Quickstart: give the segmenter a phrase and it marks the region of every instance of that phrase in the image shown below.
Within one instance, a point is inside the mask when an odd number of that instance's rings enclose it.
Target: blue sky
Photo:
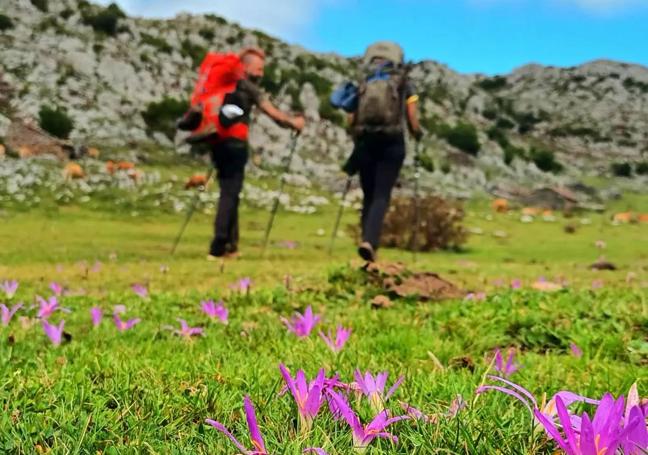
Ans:
[[[605,58],[648,65],[648,0],[281,0],[273,2],[266,0],[117,0],[131,14],[162,17],[171,16],[180,11],[203,12],[210,11],[247,26],[255,27],[312,50],[337,52],[347,56],[361,54],[368,43],[380,39],[394,39],[404,46],[408,58],[413,60],[430,59],[438,60],[461,72],[504,73],[529,62],[551,65],[569,66],[600,58]]]

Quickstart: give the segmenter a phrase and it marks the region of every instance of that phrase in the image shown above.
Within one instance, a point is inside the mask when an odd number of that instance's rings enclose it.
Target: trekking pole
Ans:
[[[197,207],[200,196],[201,191],[200,190],[196,192],[191,205],[179,232],[175,240],[171,250],[171,255],[173,256],[189,223],[192,218],[195,211]],[[204,187],[206,191],[206,189],[208,184],[211,179],[214,172],[214,167],[210,165],[207,175]]]
[[[280,202],[280,198],[283,193],[285,182],[285,174],[289,171],[293,156],[296,150],[297,141],[299,134],[295,132],[292,137],[289,154],[285,161],[285,165],[280,180],[280,187],[273,203],[270,218],[265,231],[261,255],[264,256],[269,240],[270,235],[279,206]]]
[[[417,244],[418,231],[420,222],[420,197],[419,192],[420,170],[420,149],[421,143],[418,139],[416,147],[414,162],[415,169],[414,178],[414,220],[412,237],[410,242],[411,242],[413,254],[413,260],[415,264],[417,260],[418,245]]]
[[[335,242],[341,221],[344,209],[344,205],[347,195],[350,190],[352,183],[352,176],[348,176],[342,196],[334,228],[330,242],[328,254],[332,257]]]

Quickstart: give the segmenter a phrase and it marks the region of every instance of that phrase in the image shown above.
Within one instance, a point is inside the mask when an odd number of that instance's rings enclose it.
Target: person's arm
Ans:
[[[276,108],[269,100],[265,99],[259,102],[259,108],[279,125],[292,128],[297,131],[301,131],[304,127],[305,121],[303,116],[291,116]]]
[[[406,101],[406,110],[408,126],[411,134],[419,141],[422,136],[422,132],[419,119],[418,110],[418,103],[419,97],[416,95],[414,95],[409,97]]]

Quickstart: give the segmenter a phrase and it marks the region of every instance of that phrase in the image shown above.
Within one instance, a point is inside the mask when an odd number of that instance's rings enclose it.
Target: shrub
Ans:
[[[149,45],[155,48],[160,52],[168,54],[171,54],[174,48],[163,39],[158,37],[156,37],[142,32],[141,36],[141,40],[142,44]]]
[[[48,12],[48,0],[31,0],[32,5],[42,12]]]
[[[281,87],[281,80],[277,75],[278,67],[276,63],[272,62],[266,66],[262,80],[260,82],[260,86],[268,93],[274,96],[278,94]]]
[[[642,161],[644,162],[639,162],[636,166],[635,172],[639,175],[648,175],[648,161]]]
[[[10,29],[12,29],[14,26],[13,22],[10,17],[7,16],[3,14],[0,14],[0,32]]]
[[[629,162],[624,162],[622,163],[613,163],[611,166],[611,170],[614,176],[621,177],[631,177],[632,173],[632,168]]]
[[[73,16],[75,11],[69,8],[67,8],[62,11],[61,11],[59,15],[62,19],[66,20]]]
[[[519,158],[523,159],[526,157],[526,153],[523,148],[517,147],[511,144],[508,144],[503,148],[504,152],[504,160],[505,164],[509,165],[513,162],[515,158]]]
[[[559,173],[563,170],[563,166],[556,160],[555,155],[553,151],[547,149],[539,148],[532,147],[529,152],[529,157],[535,164],[539,169],[545,172]]]
[[[441,249],[457,249],[467,241],[467,235],[462,223],[464,216],[464,212],[460,204],[447,201],[435,196],[426,196],[419,199],[419,222],[417,227],[416,244],[416,251],[429,251]],[[410,250],[414,249],[412,227],[415,223],[415,205],[412,198],[395,198],[386,216],[382,236],[382,243],[388,247],[395,247]]]
[[[192,62],[195,67],[199,66],[207,53],[207,49],[206,49],[199,45],[195,44],[188,40],[184,40],[181,44],[181,52],[183,56],[191,58]]]
[[[204,39],[209,42],[213,41],[214,37],[215,39],[215,34],[213,30],[206,28],[204,28],[199,31],[199,35]]]
[[[345,123],[345,119],[344,115],[332,106],[329,101],[327,97],[321,97],[320,100],[319,114],[321,118],[329,121],[338,126],[344,127]]]
[[[175,137],[176,129],[176,121],[188,110],[188,102],[166,97],[162,101],[150,103],[142,116],[150,132],[157,131],[161,132],[167,136],[171,141]]]
[[[435,167],[434,160],[428,154],[422,153],[418,158],[419,164],[421,168],[429,172],[433,172],[435,171]]]
[[[506,77],[500,76],[495,76],[495,77],[484,79],[477,83],[483,89],[489,91],[495,91],[500,90],[504,88],[508,85]]]
[[[119,19],[125,18],[126,16],[116,4],[112,3],[95,14],[89,13],[88,10],[84,10],[83,15],[83,22],[93,28],[95,32],[103,33],[109,36],[115,36],[119,30],[118,25]]]
[[[42,106],[39,112],[39,124],[42,129],[53,136],[63,139],[67,139],[74,128],[74,123],[68,116],[66,112],[58,108],[52,108],[48,106]]]
[[[507,129],[512,129],[515,127],[515,123],[508,119],[509,118],[502,117],[497,120],[496,125],[498,128]]]
[[[451,145],[471,155],[476,156],[481,148],[477,133],[477,130],[474,125],[466,123],[458,123],[455,127],[450,129],[445,135],[446,141]]]
[[[496,127],[491,127],[487,132],[488,138],[498,143],[500,147],[504,148],[509,145],[509,141],[504,132],[500,129]]]

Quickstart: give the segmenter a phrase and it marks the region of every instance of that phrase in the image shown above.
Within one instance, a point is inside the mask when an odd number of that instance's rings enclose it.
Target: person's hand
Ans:
[[[295,131],[300,132],[302,131],[305,125],[305,118],[302,116],[298,116],[293,118],[291,122],[291,126]]]
[[[412,131],[412,134],[416,141],[421,141],[423,137],[423,132],[421,129],[417,129]]]

